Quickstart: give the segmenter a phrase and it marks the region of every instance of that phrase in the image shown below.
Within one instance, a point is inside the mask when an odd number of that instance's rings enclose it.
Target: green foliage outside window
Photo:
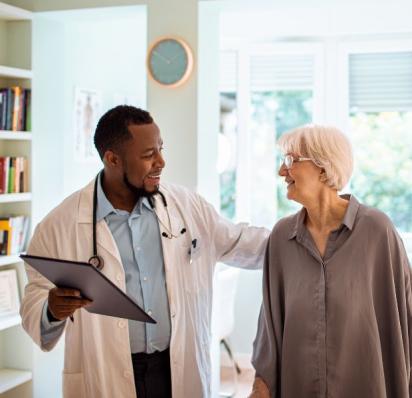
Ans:
[[[352,113],[351,118],[351,138],[354,149],[355,159],[355,168],[353,177],[350,184],[352,193],[363,203],[378,208],[388,215],[401,232],[412,232],[412,112],[381,112],[379,113]]]
[[[312,91],[308,90],[306,91],[288,91],[256,92],[252,94],[252,103],[254,112],[252,116],[258,124],[269,123],[275,128],[275,138],[276,140],[284,133],[294,128],[311,122],[312,118]],[[287,190],[283,178],[277,176],[277,182],[276,197],[271,200],[277,200],[277,218],[281,218],[297,211],[301,206],[295,202],[288,200],[286,196]],[[279,166],[280,158],[281,154],[277,151],[275,155],[277,159],[276,165]],[[278,173],[278,167],[273,173]]]

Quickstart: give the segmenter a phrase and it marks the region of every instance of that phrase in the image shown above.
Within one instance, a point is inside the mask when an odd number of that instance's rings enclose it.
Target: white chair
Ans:
[[[225,389],[220,388],[219,393],[220,397],[231,397],[236,394],[238,383],[238,376],[240,373],[240,369],[235,360],[229,345],[227,339],[231,334],[234,328],[234,309],[239,270],[235,268],[218,265],[214,281],[214,297],[213,308],[215,320],[215,329],[216,335],[219,340],[220,344],[225,350],[229,358],[231,365],[232,381],[227,389],[227,383],[225,383]]]

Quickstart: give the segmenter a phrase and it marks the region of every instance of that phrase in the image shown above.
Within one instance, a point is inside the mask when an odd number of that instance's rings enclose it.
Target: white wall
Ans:
[[[102,103],[101,113],[117,104],[118,98],[124,96],[134,99],[133,105],[145,107],[146,89],[145,63],[146,45],[146,9],[142,6],[107,9],[40,13],[36,15],[33,28],[33,68],[35,75],[33,89],[33,157],[34,161],[33,180],[33,220],[35,224],[67,195],[80,188],[93,178],[101,166],[100,161],[88,162],[76,162],[74,158],[74,135],[73,122],[74,88],[78,87],[97,90],[101,93]],[[45,354],[36,349],[34,357],[34,385],[35,397],[61,397],[61,374],[63,355],[63,344],[59,344],[52,352]]]
[[[221,18],[221,38],[227,39],[232,38],[237,39],[241,38],[249,40],[282,39],[287,37],[294,39],[330,35],[346,35],[380,33],[402,33],[411,31],[410,17],[412,10],[412,3],[407,0],[382,0],[378,1],[368,0],[357,1],[351,0],[343,2],[338,0],[320,0],[314,1],[294,0],[272,2],[258,1],[257,3],[249,1],[227,1],[223,2],[224,11]]]
[[[160,128],[165,146],[166,167],[164,173],[165,179],[171,182],[181,184],[193,190],[197,187],[197,109],[197,91],[198,77],[197,73],[198,35],[198,0],[175,0],[171,2],[156,1],[148,2],[148,39],[150,44],[161,37],[173,35],[186,41],[194,54],[194,70],[189,79],[184,85],[172,89],[159,85],[150,78],[148,82],[147,103],[150,110]]]

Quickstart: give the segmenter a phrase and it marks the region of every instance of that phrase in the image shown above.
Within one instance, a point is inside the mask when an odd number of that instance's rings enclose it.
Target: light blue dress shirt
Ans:
[[[105,195],[99,178],[97,190],[98,203],[96,217],[98,221],[105,219],[117,245],[125,272],[127,294],[135,300],[138,304],[142,308],[157,321],[157,324],[143,323],[129,320],[129,334],[132,353],[142,352],[151,353],[164,350],[169,347],[171,331],[169,304],[167,294],[161,237],[156,215],[146,198],[140,199],[131,213],[114,208]],[[55,338],[64,326],[64,321],[49,322],[47,316],[47,300],[43,308],[41,330],[42,343],[46,344]]]

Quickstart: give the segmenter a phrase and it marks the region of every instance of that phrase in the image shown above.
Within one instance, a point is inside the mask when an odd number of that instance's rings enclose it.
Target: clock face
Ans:
[[[170,87],[182,84],[187,78],[191,71],[192,61],[190,49],[184,42],[176,39],[162,39],[153,46],[149,54],[148,63],[149,72],[154,79],[159,83]]]

